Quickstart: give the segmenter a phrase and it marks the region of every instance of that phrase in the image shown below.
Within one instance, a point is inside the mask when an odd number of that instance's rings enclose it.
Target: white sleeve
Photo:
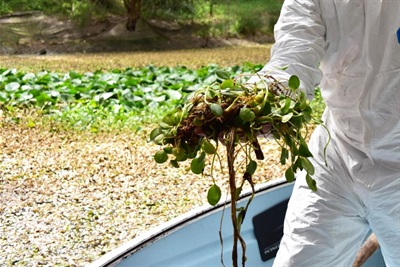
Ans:
[[[315,87],[318,85],[322,77],[321,72],[318,67],[325,50],[325,26],[321,18],[321,12],[318,0],[285,0],[281,12],[279,19],[274,29],[275,43],[271,50],[271,59],[259,73],[267,73],[279,80],[287,80],[292,75],[298,76],[301,81],[300,88],[306,93],[308,98],[312,98]],[[249,79],[248,83],[253,83],[259,79],[255,76]],[[288,66],[287,70],[280,70],[284,66]]]

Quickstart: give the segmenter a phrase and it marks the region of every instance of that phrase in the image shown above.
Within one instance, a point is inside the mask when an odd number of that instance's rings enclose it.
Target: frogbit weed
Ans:
[[[311,177],[314,173],[314,167],[309,159],[312,155],[306,142],[308,134],[307,123],[323,124],[321,120],[313,117],[310,102],[306,97],[305,93],[299,90],[300,82],[298,76],[291,76],[287,82],[288,86],[268,74],[259,75],[259,82],[252,84],[245,83],[242,74],[235,78],[231,78],[231,74],[225,71],[217,71],[218,80],[210,85],[196,91],[183,107],[175,110],[165,116],[159,124],[150,134],[150,140],[162,147],[154,156],[155,161],[161,164],[167,162],[174,167],[179,167],[179,162],[190,161],[190,170],[194,173],[212,178],[212,184],[207,195],[208,202],[212,205],[216,205],[221,197],[221,189],[215,182],[213,171],[215,160],[222,161],[217,149],[220,144],[225,147],[229,177],[228,181],[230,190],[231,204],[231,217],[234,230],[234,242],[232,254],[233,266],[237,266],[237,246],[239,241],[243,252],[242,263],[244,267],[246,259],[246,245],[240,234],[240,227],[243,222],[248,207],[254,196],[254,185],[252,178],[257,168],[257,160],[264,160],[264,155],[259,143],[259,139],[264,137],[271,138],[277,142],[281,149],[280,163],[289,165],[284,175],[289,182],[294,181],[296,170],[305,170],[307,183],[311,190],[317,190],[316,181]],[[250,185],[253,194],[245,207],[237,207],[237,200],[245,183]],[[241,179],[238,179],[238,168],[243,171]],[[239,154],[244,154],[244,160],[239,158]],[[210,168],[205,167],[210,164]]]

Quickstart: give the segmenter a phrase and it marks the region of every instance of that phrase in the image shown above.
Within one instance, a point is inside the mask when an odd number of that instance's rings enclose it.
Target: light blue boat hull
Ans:
[[[219,235],[221,218],[223,214],[222,232],[223,240],[223,259],[226,266],[232,266],[231,252],[232,248],[232,227],[230,217],[230,207],[227,203],[224,213],[224,203],[213,207],[201,207],[179,217],[158,227],[143,235],[130,241],[107,254],[89,266],[94,267],[106,266],[170,267],[196,267],[221,266],[221,245]],[[272,266],[273,258],[263,261],[261,254],[277,249],[276,245],[260,248],[255,234],[254,217],[261,214],[267,214],[266,210],[270,210],[278,204],[287,201],[292,191],[293,184],[289,184],[282,180],[276,180],[265,184],[258,188],[256,195],[248,210],[241,232],[247,246],[246,256],[247,256],[246,266],[251,267],[261,266],[266,267]],[[368,260],[364,267],[381,267],[385,266],[380,250],[378,250]],[[249,194],[244,194],[240,201],[244,206],[247,201]],[[239,244],[239,260],[241,259],[241,250]]]

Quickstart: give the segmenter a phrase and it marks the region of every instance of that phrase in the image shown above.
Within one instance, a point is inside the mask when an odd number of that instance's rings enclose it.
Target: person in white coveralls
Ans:
[[[311,99],[315,87],[319,85],[327,107],[322,117],[332,137],[327,150],[326,167],[323,149],[329,136],[324,128],[318,127],[314,132],[309,143],[310,149],[314,156],[312,160],[316,170],[313,176],[317,183],[318,190],[314,192],[308,188],[303,173],[297,173],[294,191],[289,202],[284,225],[284,235],[274,263],[275,267],[292,266],[351,267],[364,239],[371,230],[375,233],[382,251],[386,266],[400,267],[400,39],[400,0],[285,0],[279,19],[275,27],[275,43],[271,52],[271,59],[262,70],[279,79],[287,79],[293,74],[301,79],[301,88]],[[288,65],[287,70],[280,70]]]

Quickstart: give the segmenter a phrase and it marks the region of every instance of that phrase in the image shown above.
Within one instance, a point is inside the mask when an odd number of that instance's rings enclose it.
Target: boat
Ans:
[[[185,267],[232,266],[232,256],[233,233],[230,215],[230,206],[229,201],[222,201],[215,206],[202,206],[182,215],[155,228],[131,240],[111,251],[89,265],[91,267],[115,266],[122,267],[126,266],[135,267]],[[258,186],[253,200],[247,212],[241,228],[241,234],[246,243],[246,266],[251,267],[261,266],[266,267],[272,266],[274,258],[279,247],[279,243],[283,233],[283,223],[288,201],[293,188],[293,183],[287,183],[285,179],[276,179]],[[384,261],[379,248],[362,267],[385,267]],[[252,193],[249,191],[242,194],[238,203],[244,205]],[[238,249],[239,265],[241,261],[241,249],[239,244]]]

